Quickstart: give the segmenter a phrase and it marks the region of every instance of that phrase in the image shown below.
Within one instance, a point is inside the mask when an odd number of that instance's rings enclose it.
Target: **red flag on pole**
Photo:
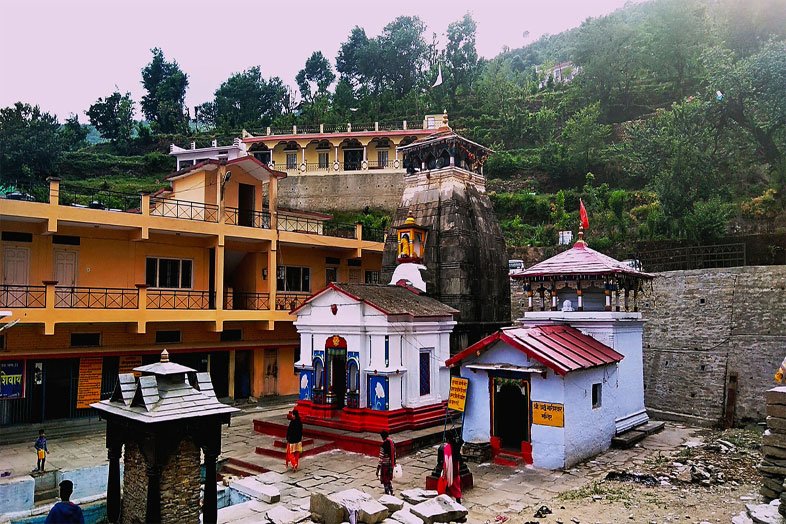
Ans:
[[[586,230],[589,229],[589,224],[587,212],[584,205],[582,200],[580,198],[580,224],[582,228]]]

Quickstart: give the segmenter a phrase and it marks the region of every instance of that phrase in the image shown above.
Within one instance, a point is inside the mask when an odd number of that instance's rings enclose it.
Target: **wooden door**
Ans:
[[[3,263],[3,283],[7,285],[16,286],[26,286],[29,282],[30,249],[26,247],[7,246],[4,248]]]
[[[54,251],[54,280],[58,281],[58,286],[72,287],[76,286],[78,271],[78,255],[76,251],[70,250],[63,250],[59,249]]]
[[[278,350],[275,348],[266,348],[264,351],[264,367],[265,371],[264,378],[264,395],[274,395],[278,394],[277,387],[278,359]]]

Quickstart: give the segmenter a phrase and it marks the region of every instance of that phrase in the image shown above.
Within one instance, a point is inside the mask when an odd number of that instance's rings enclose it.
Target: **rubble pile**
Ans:
[[[762,460],[757,469],[762,477],[762,485],[760,492],[765,499],[772,500],[780,498],[782,502],[786,501],[786,494],[784,494],[784,481],[786,477],[786,387],[775,387],[766,392],[767,429],[762,437]],[[779,510],[781,514],[786,515],[786,504],[781,504]]]

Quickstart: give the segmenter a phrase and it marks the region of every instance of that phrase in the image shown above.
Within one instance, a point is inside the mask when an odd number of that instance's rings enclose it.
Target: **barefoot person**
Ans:
[[[460,449],[453,435],[448,435],[446,443],[443,448],[444,454],[444,463],[441,482],[445,487],[445,493],[453,498],[460,503],[462,495],[461,489],[460,466]]]
[[[389,437],[388,431],[382,431],[380,434],[382,441],[380,448],[379,460],[376,472],[377,476],[383,485],[385,494],[393,495],[392,478],[393,480],[393,470],[396,464],[395,449],[395,445]]]
[[[302,452],[302,440],[303,426],[297,409],[293,409],[289,416],[290,422],[287,431],[286,466],[292,463],[293,472],[298,470],[299,465],[299,458]]]

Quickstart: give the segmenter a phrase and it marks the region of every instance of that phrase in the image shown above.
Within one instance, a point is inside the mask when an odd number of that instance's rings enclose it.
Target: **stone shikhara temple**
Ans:
[[[221,425],[229,423],[231,414],[239,410],[222,403],[216,398],[209,375],[169,361],[168,351],[164,350],[158,363],[138,367],[133,370],[142,375],[137,378],[133,373],[119,375],[117,384],[111,398],[92,405],[107,422],[106,445],[108,450],[109,468],[107,487],[107,518],[110,523],[177,522],[200,523],[201,453],[204,453],[205,479],[202,513],[202,523],[216,523],[217,517],[216,460],[221,451]],[[122,502],[119,461],[122,453],[124,458]]]
[[[523,281],[528,297],[527,311],[515,327],[501,329],[448,360],[449,367],[461,366],[461,375],[469,379],[468,402],[463,430],[465,454],[482,456],[492,454],[552,469],[566,468],[607,449],[615,435],[646,423],[648,418],[644,405],[642,346],[643,323],[637,302],[652,275],[638,271],[588,247],[581,231],[574,247],[513,276]]]

